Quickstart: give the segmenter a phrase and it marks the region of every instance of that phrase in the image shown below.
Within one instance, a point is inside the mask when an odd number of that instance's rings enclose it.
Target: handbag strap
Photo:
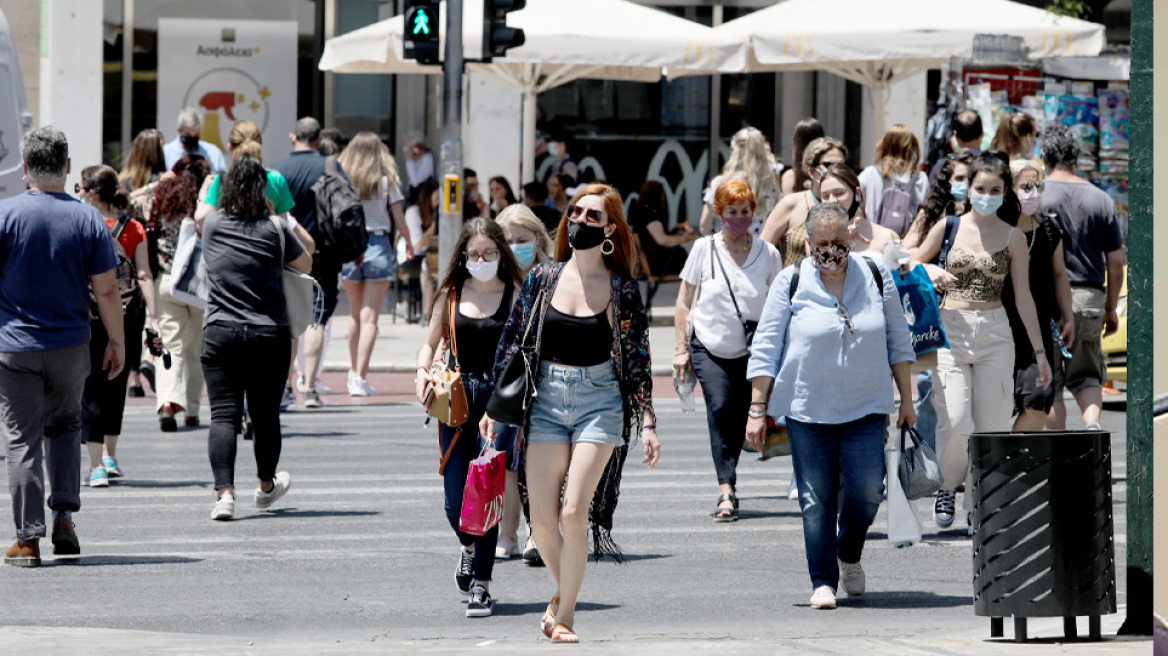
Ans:
[[[455,431],[450,443],[445,452],[441,455],[439,473],[440,475],[444,474],[444,470],[460,437],[463,429],[459,426]],[[439,426],[439,434],[441,434],[441,423]]]
[[[732,287],[731,282],[726,272],[720,256],[716,251],[716,245],[713,241],[713,236],[711,236],[711,248],[712,256],[717,262],[719,268],[722,272],[722,274],[726,281],[727,288],[729,292],[732,303],[739,320],[745,326],[745,321],[736,300]]]
[[[445,329],[447,333],[447,341],[454,359],[455,367],[458,368],[458,352],[456,338],[456,316],[459,300],[456,291],[452,289],[448,297],[447,321]]]

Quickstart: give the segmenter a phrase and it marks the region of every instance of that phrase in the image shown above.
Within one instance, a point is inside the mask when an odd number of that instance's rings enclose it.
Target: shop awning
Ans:
[[[1073,79],[1109,81],[1114,80],[1129,80],[1131,63],[1130,57],[1120,56],[1101,56],[1097,57],[1057,57],[1044,60],[1043,65],[1044,73]]]
[[[1032,59],[1097,55],[1105,44],[1103,25],[1056,15],[1044,10],[1005,0],[979,0],[975,3],[958,0],[788,0],[714,28],[720,37],[728,35],[751,46],[744,72],[823,70],[875,88],[877,130],[884,130],[884,91],[888,84],[946,63],[952,57],[970,57],[976,34],[1002,34],[1023,37]]]

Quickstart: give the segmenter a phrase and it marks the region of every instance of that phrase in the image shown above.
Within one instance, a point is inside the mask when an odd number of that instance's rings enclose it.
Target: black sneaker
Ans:
[[[471,584],[473,580],[473,560],[474,556],[473,551],[463,547],[461,550],[460,557],[455,576],[457,588],[464,593],[469,593],[471,590]]]
[[[466,617],[488,617],[492,615],[493,608],[495,601],[490,595],[486,588],[480,585],[475,585],[470,592],[470,597],[466,612]]]

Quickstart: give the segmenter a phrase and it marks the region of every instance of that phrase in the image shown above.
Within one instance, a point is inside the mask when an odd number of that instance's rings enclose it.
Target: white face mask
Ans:
[[[551,156],[557,158],[561,155],[559,143],[555,142],[548,143],[548,151]]]
[[[489,281],[497,276],[499,261],[488,262],[474,261],[468,261],[466,266],[471,276],[480,281],[485,282]]]

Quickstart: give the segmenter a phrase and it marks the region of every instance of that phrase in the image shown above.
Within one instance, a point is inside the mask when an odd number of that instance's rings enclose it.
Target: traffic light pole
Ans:
[[[465,198],[462,175],[462,161],[461,118],[463,73],[465,68],[463,45],[463,0],[446,0],[445,56],[443,66],[445,86],[444,101],[445,105],[443,139],[440,152],[440,165],[443,178],[443,198],[439,229],[439,281],[445,277],[447,264],[451,262],[462,228],[462,204]]]

